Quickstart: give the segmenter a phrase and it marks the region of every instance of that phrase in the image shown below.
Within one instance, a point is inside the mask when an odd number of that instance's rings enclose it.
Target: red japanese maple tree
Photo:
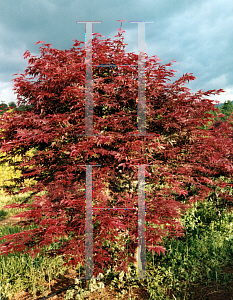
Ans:
[[[66,262],[75,265],[85,260],[85,183],[86,175],[85,164],[101,165],[93,167],[93,207],[137,207],[138,202],[137,185],[137,165],[146,165],[146,184],[150,184],[152,188],[146,192],[146,244],[149,251],[165,252],[161,238],[167,234],[171,237],[182,236],[182,227],[178,219],[192,201],[207,199],[217,186],[225,187],[233,184],[222,181],[221,176],[232,179],[232,126],[227,121],[221,129],[212,126],[207,130],[203,128],[212,116],[207,111],[216,110],[212,101],[206,98],[224,91],[222,90],[200,91],[193,93],[184,85],[195,78],[192,74],[186,74],[172,82],[171,78],[175,76],[175,71],[170,69],[171,63],[162,65],[156,56],[146,57],[146,132],[152,136],[131,135],[137,132],[137,121],[138,69],[132,65],[138,65],[138,55],[124,52],[123,36],[119,33],[116,40],[100,40],[101,34],[93,34],[93,65],[108,64],[116,64],[114,67],[93,67],[93,88],[94,110],[93,116],[94,134],[102,133],[102,136],[77,136],[85,133],[85,48],[80,46],[82,42],[75,40],[73,47],[65,51],[54,49],[48,44],[42,43],[40,57],[32,56],[27,50],[23,58],[29,58],[27,70],[14,79],[14,88],[17,94],[18,104],[30,104],[29,110],[8,113],[4,113],[0,125],[3,130],[0,135],[1,145],[0,150],[7,153],[7,157],[0,161],[7,161],[22,173],[22,177],[12,180],[22,189],[16,192],[11,185],[4,184],[4,190],[8,195],[29,191],[33,193],[21,204],[13,204],[5,207],[29,208],[16,216],[28,219],[21,222],[22,226],[37,224],[37,228],[6,236],[7,241],[0,246],[1,255],[16,251],[28,252],[33,256],[40,252],[45,255],[63,255]],[[137,245],[137,212],[133,210],[117,211],[93,210],[94,275],[100,273],[110,260],[111,247],[103,246],[103,241],[114,241],[119,234],[119,229],[128,230],[131,240],[128,251],[133,252]],[[119,250],[119,262],[115,270],[125,270],[132,258],[127,258],[126,251]],[[218,194],[230,208],[232,198],[228,191]],[[22,188],[25,178],[33,178],[38,182],[31,187]],[[57,250],[45,251],[44,245],[49,245],[53,242],[57,243]],[[26,152],[34,148],[38,149],[32,158],[25,156]],[[14,163],[12,159],[17,154],[22,155],[22,162]],[[47,191],[44,196],[34,196],[41,191]],[[106,195],[106,185],[111,193]],[[26,202],[33,197],[33,203]],[[68,240],[60,241],[67,236]]]

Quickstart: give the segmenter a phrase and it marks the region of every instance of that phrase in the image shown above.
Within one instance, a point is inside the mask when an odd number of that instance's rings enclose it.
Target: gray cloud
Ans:
[[[72,0],[42,0],[38,1],[32,0],[9,0],[0,2],[0,31],[1,35],[0,44],[0,100],[5,102],[16,101],[16,97],[12,90],[13,86],[12,75],[18,71],[23,72],[27,66],[27,60],[23,60],[23,54],[27,49],[34,55],[38,55],[40,45],[33,45],[39,40],[51,43],[54,48],[65,50],[71,48],[73,44],[73,39],[84,41],[85,35],[85,24],[76,24],[76,21],[102,21],[102,24],[93,24],[93,32],[99,32],[107,38],[114,38],[121,23],[115,21],[122,18],[127,21],[122,24],[125,31],[125,41],[128,45],[125,51],[137,53],[137,37],[138,25],[128,21],[155,21],[154,24],[146,24],[146,51],[149,56],[156,55],[161,59],[163,63],[167,63],[174,59],[178,62],[172,67],[178,71],[177,76],[182,76],[183,73],[193,73],[197,80],[188,85],[194,92],[200,89],[206,90],[222,88],[227,92],[215,97],[220,101],[233,100],[233,73],[232,69],[233,61],[232,55],[233,39],[233,3],[229,0],[200,0],[196,1],[188,0],[170,1],[172,0],[154,1],[146,0],[142,1],[134,0],[125,1],[89,0],[84,1]]]

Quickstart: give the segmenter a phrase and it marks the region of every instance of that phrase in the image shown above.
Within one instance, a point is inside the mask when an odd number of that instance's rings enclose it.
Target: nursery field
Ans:
[[[195,203],[182,217],[181,221],[185,229],[185,237],[174,239],[164,238],[164,247],[168,250],[165,255],[147,253],[147,276],[155,279],[141,280],[128,279],[128,275],[136,277],[136,271],[133,264],[129,270],[129,274],[117,273],[107,268],[100,281],[76,282],[75,276],[85,276],[85,270],[81,265],[76,268],[68,267],[61,267],[63,261],[62,257],[49,258],[39,255],[36,259],[31,259],[28,254],[16,253],[6,256],[0,256],[0,266],[1,300],[52,299],[168,299],[233,299],[233,213],[217,210],[214,201],[209,201],[201,203]],[[16,202],[21,203],[28,194],[21,194],[17,196],[6,196],[1,189],[0,198],[0,236],[19,232],[23,230],[17,223],[19,220],[12,217],[23,210],[17,209],[3,209],[4,205]],[[0,171],[0,184],[5,180],[17,175],[9,166],[3,165]],[[73,284],[70,288],[59,293],[61,289],[68,287]],[[117,253],[117,242],[114,248]],[[47,248],[53,249],[54,244]],[[36,228],[35,224],[29,228]],[[122,237],[126,241],[128,237]]]

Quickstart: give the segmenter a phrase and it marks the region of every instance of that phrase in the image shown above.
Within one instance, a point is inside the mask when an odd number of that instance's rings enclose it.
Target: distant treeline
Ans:
[[[30,105],[22,105],[19,107],[17,107],[16,103],[12,101],[13,102],[11,102],[7,104],[3,102],[0,103],[0,116],[2,116],[4,112],[8,112],[7,111],[12,109],[13,111],[17,110],[15,111],[26,111],[26,110],[31,108],[34,106]]]

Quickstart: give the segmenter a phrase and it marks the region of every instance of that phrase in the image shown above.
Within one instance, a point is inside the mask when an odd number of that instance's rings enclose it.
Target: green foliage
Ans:
[[[9,102],[8,107],[16,107],[16,106],[15,102],[11,101],[13,102]]]
[[[221,117],[220,120],[224,121],[228,119],[233,112],[233,105],[232,101],[229,100],[225,102],[224,103],[221,108],[221,112],[225,115],[225,117]]]
[[[223,104],[218,106],[217,109],[217,111],[209,110],[211,111],[205,112],[210,114],[214,117],[212,122],[211,117],[209,117],[210,121],[209,120],[208,125],[203,126],[202,129],[208,130],[209,127],[215,122],[219,121],[224,121],[228,120],[231,115],[231,114],[233,111],[233,101],[228,100],[223,103]],[[221,113],[225,115],[223,117],[219,117],[216,115]]]
[[[3,210],[0,210],[0,221],[4,219],[8,214],[5,210],[1,209]]]
[[[0,108],[0,116],[2,116],[6,110],[7,110],[8,106],[6,103],[2,102],[1,101]]]
[[[46,281],[46,277],[51,280],[64,273],[67,268],[59,268],[63,261],[61,257],[58,257],[54,259],[43,257],[39,254],[36,258],[32,259],[28,254],[14,253],[7,256],[0,256],[0,272],[1,292],[2,297],[9,297],[13,296],[13,294],[23,290],[24,291],[30,291],[36,298],[36,292],[40,291],[41,293],[45,292],[43,285]],[[22,231],[22,227],[21,229],[20,226],[2,226],[0,229],[0,237],[1,237],[7,234],[14,234]],[[57,248],[54,242],[53,244],[45,248],[49,250]],[[36,224],[28,227],[28,229],[32,229],[37,228]]]
[[[14,182],[14,178],[20,178],[22,173],[20,170],[15,170],[14,166],[12,166],[9,162],[5,162],[0,164],[0,175],[1,173],[0,180],[0,187],[1,191],[5,184],[7,184],[7,186],[12,186],[17,187],[18,185]],[[11,157],[13,163],[22,161],[22,159],[21,155],[16,155],[15,157]],[[32,179],[28,179],[26,178],[24,182],[25,185],[32,184],[36,182]],[[35,149],[31,149],[27,152],[27,156],[29,157],[32,157],[35,152]],[[6,153],[0,151],[0,163],[2,159],[6,157],[7,157]]]

